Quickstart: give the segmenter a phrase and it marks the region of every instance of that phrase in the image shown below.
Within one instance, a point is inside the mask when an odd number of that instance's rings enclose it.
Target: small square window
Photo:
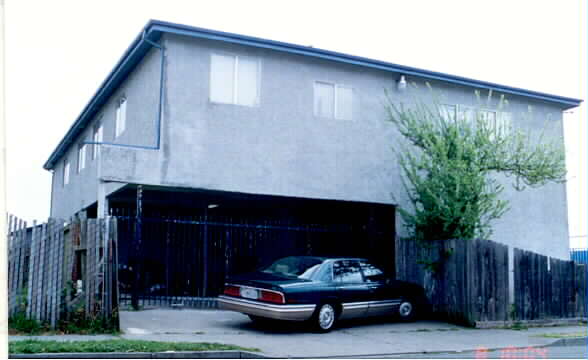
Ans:
[[[346,86],[319,81],[314,82],[314,112],[315,116],[345,120],[351,120],[353,112],[353,88]]]
[[[439,108],[440,113],[441,117],[444,121],[449,122],[455,121],[456,117],[456,111],[457,105],[441,104]]]
[[[241,56],[212,54],[211,59],[210,90],[210,100],[213,102],[249,106],[255,106],[259,104],[259,85],[260,63],[258,59],[254,58]]]
[[[314,105],[315,115],[321,117],[334,118],[335,94],[335,89],[334,85],[322,82],[315,82]]]

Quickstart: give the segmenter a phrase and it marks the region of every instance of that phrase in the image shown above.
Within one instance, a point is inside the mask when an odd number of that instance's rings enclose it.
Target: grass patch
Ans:
[[[107,352],[153,352],[176,351],[209,351],[232,350],[258,352],[261,350],[254,348],[248,348],[225,344],[213,343],[166,342],[133,340],[118,339],[114,340],[88,341],[49,341],[35,340],[9,341],[9,354],[16,354],[55,353],[62,353],[85,352],[90,353]]]
[[[554,338],[572,338],[587,337],[588,335],[588,331],[583,331],[585,332],[565,333],[552,333],[544,334],[534,335],[535,337]]]

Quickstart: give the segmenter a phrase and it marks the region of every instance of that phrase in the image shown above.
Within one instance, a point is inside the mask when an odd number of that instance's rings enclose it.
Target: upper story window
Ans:
[[[125,131],[126,127],[126,114],[127,100],[125,97],[121,97],[117,104],[115,118],[115,137],[119,136]]]
[[[345,120],[352,120],[353,106],[353,89],[347,86],[319,81],[314,82],[314,112],[315,116]]]
[[[93,134],[93,142],[96,143],[101,143],[103,140],[103,125],[100,123],[94,127]],[[92,155],[92,159],[96,159],[100,150],[100,145],[94,143],[93,148]]]
[[[440,109],[441,117],[447,121],[453,121],[456,119],[464,120],[469,123],[474,124],[477,118],[487,123],[490,128],[496,133],[505,135],[508,134],[512,121],[512,117],[511,113],[484,109],[479,109],[469,106],[459,105],[441,104]]]
[[[65,160],[64,162],[63,173],[63,184],[64,186],[68,184],[69,184],[70,172],[70,164],[69,160]]]
[[[258,59],[249,57],[231,55],[211,54],[211,61],[210,88],[210,100],[213,102],[249,106],[256,106],[259,104],[260,62]]]
[[[79,173],[85,168],[86,162],[86,144],[80,144],[78,148],[78,165],[77,172]]]

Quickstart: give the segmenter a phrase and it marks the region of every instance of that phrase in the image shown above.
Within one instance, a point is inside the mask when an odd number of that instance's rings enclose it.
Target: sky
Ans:
[[[25,220],[46,220],[50,213],[51,174],[41,167],[126,49],[149,19],[156,19],[320,48],[537,91],[580,99],[587,99],[587,1],[566,0],[420,1],[303,1],[178,1],[126,1],[5,0],[5,68],[7,161],[7,210]],[[587,116],[585,104],[564,114],[564,130],[568,171],[567,185],[571,247],[587,247]]]

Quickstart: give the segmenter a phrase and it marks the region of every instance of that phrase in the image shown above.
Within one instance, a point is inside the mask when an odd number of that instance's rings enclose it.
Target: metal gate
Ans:
[[[133,298],[144,306],[163,306],[214,307],[217,303],[212,299],[221,293],[227,276],[254,270],[281,257],[294,255],[341,256],[354,256],[370,258],[386,267],[393,268],[393,234],[388,234],[384,240],[379,236],[375,236],[367,225],[317,224],[292,224],[286,221],[272,220],[250,220],[209,216],[164,218],[142,218],[139,223],[136,217],[118,216],[119,244],[119,273],[121,304],[130,304]]]

